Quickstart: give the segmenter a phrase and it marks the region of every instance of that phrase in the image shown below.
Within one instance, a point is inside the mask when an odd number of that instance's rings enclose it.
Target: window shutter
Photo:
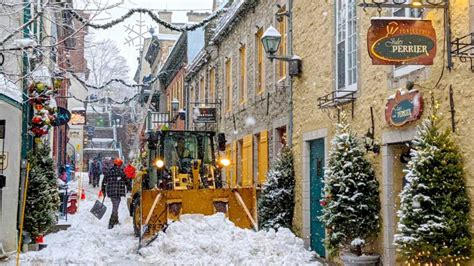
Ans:
[[[243,142],[242,163],[242,186],[252,186],[253,184],[253,144],[253,135],[249,135],[244,137]]]
[[[236,187],[237,177],[237,162],[238,158],[237,149],[237,142],[235,141],[233,142],[232,143],[232,155],[231,162],[232,160],[231,167],[231,187]]]
[[[232,156],[231,145],[229,144],[227,145],[226,146],[226,150],[225,152],[227,160],[228,158],[231,162],[231,165],[230,165],[226,167],[225,168],[226,181],[229,186],[231,183],[232,178],[231,177],[231,167],[233,159]]]
[[[261,132],[260,133],[260,139],[258,157],[258,164],[259,162],[258,169],[258,179],[260,184],[262,184],[266,182],[267,175],[268,169],[268,133],[267,131],[263,131]]]

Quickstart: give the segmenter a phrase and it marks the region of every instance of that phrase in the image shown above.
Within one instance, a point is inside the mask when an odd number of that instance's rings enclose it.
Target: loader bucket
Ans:
[[[256,194],[254,187],[242,188],[232,189],[228,188],[216,189],[201,189],[179,190],[149,190],[143,191],[142,198],[143,209],[141,214],[144,222],[147,218],[155,200],[157,200],[146,228],[145,237],[154,235],[161,230],[166,224],[179,219],[180,215],[185,214],[195,214],[212,215],[218,212],[222,212],[237,226],[243,228],[256,228]],[[158,196],[159,192],[162,195]]]

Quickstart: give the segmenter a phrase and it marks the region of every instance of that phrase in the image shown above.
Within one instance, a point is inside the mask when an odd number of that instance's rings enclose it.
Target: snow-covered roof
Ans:
[[[22,93],[20,88],[19,88],[3,74],[0,74],[0,94],[2,94],[20,103],[22,102]]]
[[[244,8],[244,4],[248,2],[252,2],[254,0],[237,0],[230,6],[225,14],[218,22],[214,35],[212,38],[212,42],[219,41],[222,37],[222,36],[226,31],[229,28],[231,28],[233,23],[235,19]]]
[[[189,65],[188,64],[187,71],[187,76],[196,72],[200,70],[203,65],[204,60],[208,54],[207,55],[207,50],[204,48],[201,49],[201,50]]]

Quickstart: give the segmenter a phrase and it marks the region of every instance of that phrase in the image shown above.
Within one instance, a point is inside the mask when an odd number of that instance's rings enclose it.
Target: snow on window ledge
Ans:
[[[411,73],[421,69],[425,67],[424,65],[406,65],[408,66],[397,67],[399,68],[393,67],[393,77],[396,78],[397,78],[411,74]]]

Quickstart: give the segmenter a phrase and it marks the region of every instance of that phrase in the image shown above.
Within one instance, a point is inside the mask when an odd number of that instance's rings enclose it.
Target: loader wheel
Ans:
[[[133,223],[134,233],[136,237],[139,237],[141,232],[141,228],[140,209],[140,196],[136,197],[135,197],[132,203],[133,213]]]

